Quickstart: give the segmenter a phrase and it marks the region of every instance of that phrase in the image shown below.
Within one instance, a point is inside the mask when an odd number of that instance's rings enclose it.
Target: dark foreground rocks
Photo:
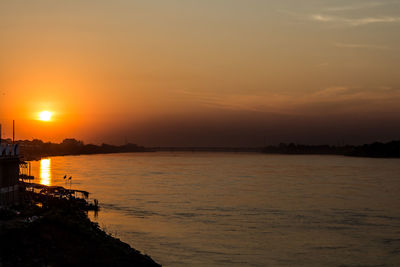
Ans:
[[[13,215],[7,214],[0,217],[0,267],[11,266],[156,266],[160,266],[149,257],[132,248],[119,240],[108,235],[98,227],[99,226],[89,220],[86,213],[68,205],[59,205],[56,207],[52,207],[45,210],[31,208],[31,209],[18,212]]]

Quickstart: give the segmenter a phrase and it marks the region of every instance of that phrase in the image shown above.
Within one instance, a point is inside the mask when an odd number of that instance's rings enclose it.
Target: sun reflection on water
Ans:
[[[40,184],[46,185],[50,185],[51,183],[51,159],[41,159],[40,164]]]

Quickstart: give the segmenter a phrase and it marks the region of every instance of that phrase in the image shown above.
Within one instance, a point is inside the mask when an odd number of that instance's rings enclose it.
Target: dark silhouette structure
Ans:
[[[19,156],[18,145],[7,145],[0,145],[0,206],[3,206],[18,203],[19,199],[19,187],[18,185],[20,165],[21,162]]]

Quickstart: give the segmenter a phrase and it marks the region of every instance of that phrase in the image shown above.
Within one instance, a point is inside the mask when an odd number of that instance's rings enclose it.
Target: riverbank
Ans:
[[[98,224],[92,222],[84,211],[72,201],[65,200],[53,201],[45,207],[33,205],[13,207],[14,209],[0,210],[0,266],[125,266],[143,266],[156,267],[160,266],[149,257],[132,248],[127,244],[101,230]]]
[[[85,144],[81,141],[74,139],[65,139],[61,144],[46,142],[39,140],[20,140],[15,142],[20,146],[21,153],[26,161],[39,160],[43,158],[55,156],[82,155],[122,153],[143,152],[220,152],[277,154],[288,155],[338,155],[354,157],[389,158],[400,158],[400,141],[392,141],[387,143],[375,142],[370,144],[358,145],[306,145],[290,143],[291,144],[282,143],[276,146],[244,147],[149,147],[139,146],[135,144],[127,144],[119,146],[106,144],[99,145]],[[11,145],[12,140],[8,139],[2,141]]]
[[[384,158],[400,158],[400,141],[390,141],[392,142],[384,143],[376,142],[369,144],[365,144],[360,146],[348,145],[339,146],[321,145],[304,145],[291,143],[289,144],[282,143],[277,146],[268,146],[263,148],[262,152],[268,154],[275,154],[298,155],[338,155],[354,157]]]
[[[117,146],[118,145],[103,144],[99,145],[89,144],[85,144],[81,141],[71,138],[64,140],[60,143],[43,142],[43,141],[35,139],[36,140],[18,140],[14,142],[19,146],[20,154],[24,155],[24,160],[30,161],[33,160],[40,160],[41,158],[55,156],[78,155],[104,154],[117,153],[147,152],[149,150],[144,147],[134,144],[126,143],[128,144]],[[1,141],[6,144],[11,144],[13,140],[7,139]]]

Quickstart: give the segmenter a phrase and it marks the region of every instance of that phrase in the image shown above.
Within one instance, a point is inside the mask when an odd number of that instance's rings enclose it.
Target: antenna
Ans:
[[[14,146],[15,136],[15,120],[13,120],[13,138],[12,143]]]
[[[2,126],[0,123],[0,145],[1,147],[2,137]]]

